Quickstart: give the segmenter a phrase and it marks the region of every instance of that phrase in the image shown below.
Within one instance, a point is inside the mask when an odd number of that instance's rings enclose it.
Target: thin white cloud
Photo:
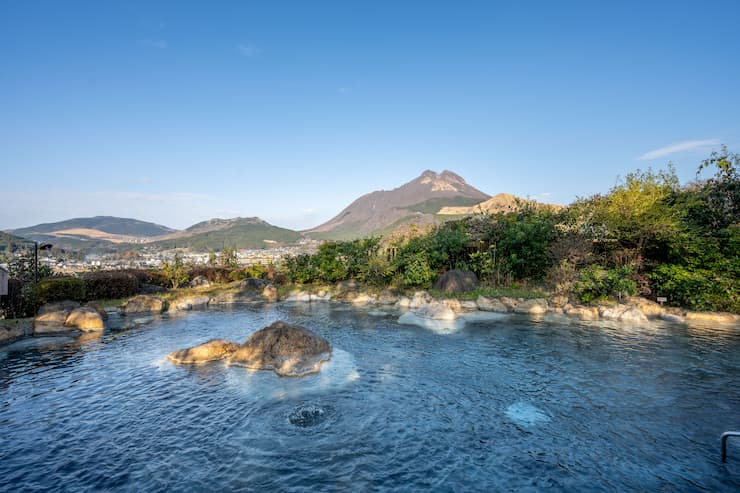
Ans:
[[[720,139],[707,139],[705,140],[692,140],[679,142],[657,149],[648,152],[637,158],[640,160],[648,160],[660,158],[675,153],[694,150],[707,147],[716,146],[720,144]]]
[[[168,48],[168,43],[166,40],[158,39],[143,39],[139,40],[139,44],[144,47],[158,49],[164,49]]]
[[[237,48],[240,54],[246,57],[254,57],[262,53],[262,51],[259,47],[252,43],[245,44],[238,44]]]

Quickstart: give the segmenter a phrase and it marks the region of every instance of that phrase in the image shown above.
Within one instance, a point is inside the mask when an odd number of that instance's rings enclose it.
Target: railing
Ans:
[[[721,459],[724,464],[727,460],[727,441],[729,437],[740,437],[740,432],[734,431],[729,431],[722,434],[721,439]]]

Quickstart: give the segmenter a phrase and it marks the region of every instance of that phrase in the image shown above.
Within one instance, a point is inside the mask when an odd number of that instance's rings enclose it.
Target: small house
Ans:
[[[9,274],[8,270],[4,267],[0,265],[0,296],[8,296],[8,286]]]

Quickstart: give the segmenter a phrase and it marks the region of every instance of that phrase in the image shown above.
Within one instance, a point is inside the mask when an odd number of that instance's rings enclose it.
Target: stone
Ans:
[[[364,293],[360,293],[355,297],[350,302],[356,305],[361,305],[376,304],[378,298],[374,295]]]
[[[458,318],[457,313],[443,303],[439,302],[432,302],[413,310],[412,313],[417,316],[422,318],[436,320],[454,320]]]
[[[599,320],[600,316],[599,311],[597,307],[577,306],[572,306],[566,305],[563,309],[563,311],[566,315],[577,318],[584,321],[595,321]]]
[[[563,295],[554,295],[549,298],[548,303],[549,306],[555,308],[564,308],[567,303],[568,305],[568,297]]]
[[[33,326],[26,321],[15,321],[15,323],[4,323],[0,324],[0,344],[4,344],[23,337],[32,334],[33,330]]]
[[[396,303],[395,306],[399,308],[410,308],[411,303],[411,299],[410,298],[405,296],[401,296]]]
[[[548,305],[546,300],[541,298],[535,299],[529,299],[521,302],[514,308],[514,312],[522,314],[537,315],[541,315],[547,313],[548,309]]]
[[[278,292],[276,287],[271,284],[267,284],[262,291],[262,296],[266,301],[270,302],[274,302],[278,301]]]
[[[627,305],[619,304],[614,306],[604,307],[599,308],[600,315],[603,319],[610,320],[614,320],[625,323],[636,324],[647,324],[649,319],[637,308]]]
[[[220,360],[230,356],[240,347],[238,343],[222,339],[211,339],[205,343],[197,346],[172,352],[167,357],[170,361],[180,364],[197,364]]]
[[[167,309],[167,302],[161,298],[149,295],[138,295],[127,302],[123,308],[123,313],[127,315],[129,314],[154,313],[161,313]]]
[[[227,304],[250,303],[263,300],[260,294],[253,291],[229,291],[216,294],[209,299],[209,305]]]
[[[230,364],[258,370],[272,370],[280,376],[301,376],[318,372],[322,363],[330,359],[332,348],[328,341],[307,329],[297,325],[292,325],[282,321],[278,321],[256,332],[229,357]]]
[[[474,311],[478,310],[478,307],[476,302],[472,300],[464,300],[460,301],[460,306],[463,312],[464,311]]]
[[[500,300],[499,301],[506,306],[509,311],[513,311],[520,302],[520,300],[512,298],[506,297],[502,297],[498,299]]]
[[[414,293],[414,297],[410,300],[408,308],[415,309],[413,308],[418,308],[427,304],[432,301],[432,297],[425,291],[418,291]]]
[[[84,331],[99,331],[105,329],[104,321],[101,315],[94,308],[85,306],[78,308],[70,312],[65,321],[64,326]]]
[[[456,313],[460,313],[463,311],[463,307],[461,301],[456,299],[444,299],[440,301],[442,304],[451,310]]]
[[[498,299],[494,298],[491,298],[480,295],[477,299],[476,302],[478,309],[482,311],[495,312],[504,313],[509,311],[509,308],[505,305]]]
[[[283,299],[283,301],[292,302],[311,302],[311,294],[305,291],[297,290],[292,290],[288,295],[288,296]]]
[[[434,289],[446,292],[446,293],[457,294],[472,291],[478,287],[478,281],[477,277],[473,272],[459,269],[453,269],[442,274],[435,283]]]
[[[256,278],[247,278],[242,280],[237,283],[237,287],[241,289],[255,289],[260,290],[264,288],[269,282],[265,280]]]
[[[61,311],[49,312],[35,316],[33,324],[33,330],[34,334],[44,334],[69,331],[70,329],[64,325],[70,312],[66,310],[59,310]]]
[[[180,298],[170,303],[169,309],[172,311],[187,311],[199,309],[206,309],[211,299],[207,296],[187,296],[189,297]]]
[[[203,275],[198,275],[191,280],[189,284],[190,288],[206,288],[211,286],[211,282]]]
[[[653,301],[640,297],[630,297],[628,300],[628,304],[632,305],[641,311],[645,316],[650,317],[659,317],[666,312],[665,308],[659,304]]]
[[[391,291],[386,289],[380,292],[377,297],[377,303],[381,305],[393,305],[399,301],[399,297]]]
[[[91,301],[92,302],[88,302],[83,306],[91,308],[97,312],[101,316],[103,320],[107,320],[108,318],[108,314],[104,307],[98,303]]]
[[[740,315],[723,312],[702,312],[690,311],[686,313],[685,319],[688,324],[693,322],[703,324],[736,324],[740,323]]]

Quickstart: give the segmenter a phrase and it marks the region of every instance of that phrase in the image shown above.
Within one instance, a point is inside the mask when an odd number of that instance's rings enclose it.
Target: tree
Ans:
[[[189,279],[187,269],[179,253],[176,253],[172,261],[173,262],[164,261],[162,267],[161,272],[163,276],[171,286],[172,288],[176,289],[183,284],[185,284]]]
[[[238,267],[238,260],[237,253],[235,248],[231,246],[227,246],[223,248],[220,257],[220,265],[223,267],[232,269]]]

